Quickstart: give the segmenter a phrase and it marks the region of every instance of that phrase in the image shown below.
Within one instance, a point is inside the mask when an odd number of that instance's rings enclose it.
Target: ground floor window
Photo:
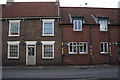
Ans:
[[[79,45],[80,45],[79,49],[79,53],[82,54],[87,54],[88,50],[88,47],[87,42],[80,42]]]
[[[6,42],[8,43],[8,58],[14,59],[19,58],[19,41],[10,41]]]
[[[101,50],[100,49],[101,53],[108,53],[108,42],[101,42],[100,44],[100,48]]]
[[[69,54],[77,54],[77,42],[69,42],[69,48],[68,46],[69,50]]]
[[[42,43],[42,58],[45,59],[54,59],[54,45],[55,41],[41,41]]]

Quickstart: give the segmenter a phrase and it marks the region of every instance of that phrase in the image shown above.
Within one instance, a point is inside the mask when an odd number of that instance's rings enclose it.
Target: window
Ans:
[[[73,27],[74,31],[82,31],[82,20],[73,20],[74,28]]]
[[[8,58],[14,59],[18,59],[19,57],[19,41],[8,41]]]
[[[20,20],[10,20],[9,23],[9,36],[19,36],[20,34]]]
[[[69,54],[77,54],[77,43],[75,42],[69,42]]]
[[[108,31],[108,22],[105,20],[101,20],[99,21],[100,25],[100,31]]]
[[[101,42],[101,53],[108,53],[108,42]]]
[[[41,21],[43,21],[43,31],[42,36],[54,36],[54,19],[48,20],[49,19],[45,19]]]
[[[81,54],[87,54],[88,50],[88,47],[87,42],[80,42],[79,45],[80,43],[79,52]]]
[[[54,59],[54,45],[55,41],[42,41],[42,58],[45,59]]]

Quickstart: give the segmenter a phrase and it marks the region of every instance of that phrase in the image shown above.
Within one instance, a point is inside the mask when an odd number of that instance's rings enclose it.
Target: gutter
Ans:
[[[22,20],[27,19],[60,19],[60,17],[21,17],[19,18],[0,18],[0,20],[17,20],[24,19]]]

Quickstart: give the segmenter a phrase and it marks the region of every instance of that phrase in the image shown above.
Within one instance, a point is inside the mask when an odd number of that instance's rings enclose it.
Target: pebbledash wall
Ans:
[[[59,4],[54,2],[41,2],[35,3],[37,2],[31,2],[27,3],[23,2],[24,3],[14,3],[4,6],[3,10],[2,25],[2,37],[3,35],[2,42],[2,64],[5,65],[49,65],[70,64],[91,64],[112,63],[117,63],[118,55],[120,51],[118,47],[118,41],[119,43],[118,36],[118,31],[119,27],[118,20],[118,9],[110,8],[111,9],[103,8],[91,8],[83,7],[85,8],[77,7],[72,7],[74,8],[66,7],[59,7]],[[11,41],[19,41],[19,53],[18,51],[19,57],[17,58],[8,58],[9,49],[7,44]],[[43,30],[43,21],[45,20],[49,21],[54,20],[54,36],[42,36]],[[20,20],[20,35],[18,36],[9,36],[9,32],[10,22],[14,20]],[[53,43],[54,47],[53,49],[54,57],[52,58],[43,58],[44,54],[43,48],[44,44],[42,43],[47,44]],[[92,17],[93,13],[96,17],[99,17],[105,19],[107,18],[108,22],[109,22],[107,31],[100,31],[100,24],[96,22],[93,16]],[[35,59],[33,58],[28,58],[31,59],[29,63],[27,62],[28,56],[27,47],[28,43],[33,47],[33,43],[32,45],[28,42],[26,41],[33,41],[34,45],[36,52]],[[73,31],[74,27],[73,20],[76,19],[78,20],[81,19],[85,21],[82,24],[82,31]],[[104,53],[106,54],[100,52],[100,42],[107,42],[108,44],[108,53]],[[87,53],[83,54],[79,53],[80,49],[80,45],[79,44],[81,42],[87,42]],[[76,47],[77,49],[76,53],[70,54],[69,52],[70,46]],[[70,45],[70,42],[76,42],[77,44],[78,45]],[[33,56],[32,54],[30,57]],[[9,10],[9,15],[8,13]],[[46,41],[48,42],[43,42]]]

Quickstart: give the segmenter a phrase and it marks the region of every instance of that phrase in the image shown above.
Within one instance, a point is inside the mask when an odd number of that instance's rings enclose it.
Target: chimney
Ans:
[[[58,5],[58,16],[60,16],[60,4],[59,0],[56,0],[56,5]]]
[[[59,0],[57,0],[55,1],[59,3]]]
[[[10,4],[14,2],[14,0],[7,0],[7,4]]]
[[[87,7],[87,5],[89,4],[85,3],[85,7]]]

